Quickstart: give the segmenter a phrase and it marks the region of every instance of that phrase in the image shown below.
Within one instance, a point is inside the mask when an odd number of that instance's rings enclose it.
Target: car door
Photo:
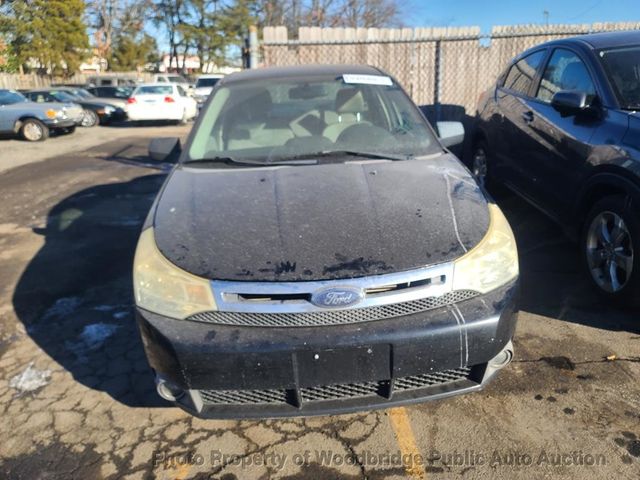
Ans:
[[[525,168],[530,178],[533,196],[536,202],[547,211],[558,216],[563,216],[569,212],[575,195],[587,166],[586,162],[591,152],[590,140],[604,120],[602,115],[587,114],[563,116],[551,106],[552,95],[560,91],[578,91],[585,92],[590,103],[597,104],[598,93],[588,63],[575,51],[569,48],[559,47],[553,50],[540,78],[535,97],[527,102],[533,115],[532,121],[529,122],[530,136],[536,147],[531,149],[532,156],[527,156]]]
[[[498,137],[492,146],[500,170],[498,174],[502,181],[523,194],[530,196],[528,176],[523,158],[535,155],[532,151],[536,146],[529,134],[529,125],[532,113],[528,103],[533,86],[539,74],[540,68],[547,54],[547,49],[540,49],[525,56],[513,64],[506,75],[503,84],[496,90],[496,102],[501,124],[498,130]]]

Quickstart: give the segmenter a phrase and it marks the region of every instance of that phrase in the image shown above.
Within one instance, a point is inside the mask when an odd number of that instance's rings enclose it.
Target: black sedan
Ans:
[[[477,132],[474,139],[473,170],[482,181],[504,184],[556,220],[575,238],[579,240],[585,268],[594,286],[610,299],[636,304],[640,303],[640,113],[640,31],[589,35],[550,42],[527,50],[513,61],[479,103]]]
[[[500,209],[485,196],[467,169],[444,147],[463,140],[462,124],[442,123],[439,140],[423,116],[394,79],[374,68],[362,66],[311,66],[244,71],[224,78],[215,87],[149,215],[139,239],[133,269],[138,320],[149,362],[155,371],[159,395],[203,417],[261,417],[324,414],[422,401],[478,390],[511,360],[519,261],[513,234]],[[176,139],[153,142],[149,151],[157,161],[181,150]]]
[[[27,91],[23,94],[31,100],[37,102],[47,102],[70,103],[79,105],[84,109],[83,114],[79,121],[79,125],[83,127],[92,127],[98,124],[106,125],[115,121],[122,121],[126,119],[126,113],[123,109],[112,104],[97,99],[79,95],[73,92],[73,89],[65,87],[56,87],[54,88]]]

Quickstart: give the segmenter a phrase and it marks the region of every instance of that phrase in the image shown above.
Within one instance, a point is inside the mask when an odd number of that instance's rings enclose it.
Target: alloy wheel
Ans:
[[[29,122],[24,126],[23,133],[26,139],[30,141],[37,141],[41,139],[44,133],[44,132],[41,126],[33,122]]]
[[[628,228],[622,217],[612,211],[605,211],[598,214],[592,221],[587,233],[586,242],[586,254],[589,270],[595,282],[600,288],[609,293],[617,293],[625,287],[631,278],[633,269],[634,257],[632,238]]]

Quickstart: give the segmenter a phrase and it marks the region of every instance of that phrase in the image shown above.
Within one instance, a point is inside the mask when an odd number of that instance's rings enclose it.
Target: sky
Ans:
[[[541,24],[545,23],[544,10],[548,12],[549,24],[586,23],[617,21],[640,21],[640,0],[447,0],[407,0],[402,12],[401,20],[407,27],[452,26],[480,26],[483,33],[490,33],[492,25],[504,25],[536,23]]]

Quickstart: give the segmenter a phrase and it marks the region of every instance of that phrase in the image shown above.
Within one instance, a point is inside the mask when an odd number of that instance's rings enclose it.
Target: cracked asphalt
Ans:
[[[501,196],[499,201],[516,231],[521,257],[522,301],[515,341],[515,360],[483,392],[415,406],[340,416],[258,421],[219,421],[195,419],[157,397],[133,318],[130,268],[139,229],[169,166],[150,162],[145,155],[150,136],[186,135],[189,127],[161,127],[118,131],[101,130],[92,145],[85,137],[76,145],[73,136],[54,139],[65,155],[46,154],[54,143],[38,143],[37,163],[24,158],[0,177],[0,479],[300,479],[489,478],[638,478],[640,471],[640,325],[638,312],[618,310],[593,294],[581,273],[576,248],[553,224],[514,196]],[[21,150],[19,142],[0,140],[0,165],[10,156],[29,155],[36,147]]]

